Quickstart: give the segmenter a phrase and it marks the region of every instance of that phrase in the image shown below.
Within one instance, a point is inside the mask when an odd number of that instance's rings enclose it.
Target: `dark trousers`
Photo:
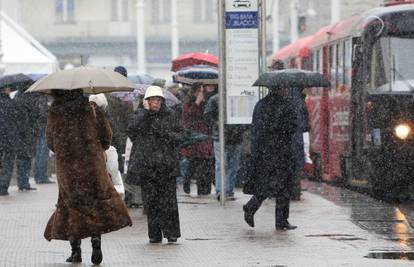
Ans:
[[[197,183],[197,195],[207,195],[211,193],[211,188],[212,182],[215,178],[215,162],[214,158],[203,159],[199,158],[188,158],[188,168],[186,174],[184,178],[184,183],[190,183],[191,179],[195,179]]]
[[[16,162],[17,170],[17,184],[19,189],[25,189],[30,188],[29,179],[30,172],[31,168],[31,164],[32,158],[25,156],[17,156]]]
[[[287,221],[289,217],[289,211],[290,201],[288,197],[284,197],[280,198],[276,198],[275,212],[275,225],[277,226],[284,225]],[[263,202],[267,197],[253,195],[250,200],[246,203],[244,207],[247,210],[245,211],[254,215],[258,209],[259,209]]]
[[[36,146],[36,152],[35,161],[34,178],[36,182],[40,182],[43,181],[48,180],[47,168],[49,155],[49,150],[46,143],[46,140],[44,131],[41,131],[40,134],[39,139]]]
[[[162,239],[163,236],[167,238],[177,238],[181,236],[180,232],[180,228],[176,189],[176,183],[175,178],[171,178],[166,179],[162,179],[155,181],[148,180],[142,181],[142,187],[143,195],[145,195],[145,205],[147,212],[148,235],[150,239]]]
[[[2,151],[0,151],[0,163],[1,161],[0,168],[0,191],[7,191],[12,177],[13,170],[15,158],[15,154],[12,151],[6,150]]]

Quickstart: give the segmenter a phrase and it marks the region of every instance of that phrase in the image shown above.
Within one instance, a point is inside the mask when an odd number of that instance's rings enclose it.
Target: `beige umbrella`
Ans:
[[[81,66],[76,68],[61,71],[53,73],[42,78],[35,82],[26,92],[50,93],[50,90],[55,89],[69,90],[82,89],[86,93],[94,94],[118,91],[132,91],[135,89],[135,85],[125,77],[118,73],[111,70],[98,68]]]

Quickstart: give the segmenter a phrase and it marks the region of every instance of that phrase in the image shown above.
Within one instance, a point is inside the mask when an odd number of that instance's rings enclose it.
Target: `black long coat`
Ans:
[[[268,197],[284,198],[288,197],[290,193],[289,183],[293,176],[294,164],[294,160],[292,156],[292,137],[296,130],[296,116],[290,101],[281,96],[270,94],[257,103],[254,109],[251,132],[251,163],[249,175],[250,180],[245,186],[244,193],[258,195]]]
[[[40,95],[33,93],[24,93],[24,90],[20,90],[16,95],[14,99],[18,112],[18,119],[19,123],[18,134],[22,145],[16,146],[16,152],[18,157],[22,157],[31,158],[35,156],[36,144],[40,134],[40,122],[42,114],[40,108]]]
[[[136,112],[134,118],[128,128],[128,135],[133,144],[126,182],[130,184],[141,184],[145,199],[147,211],[148,233],[149,237],[157,239],[163,237],[181,237],[176,192],[176,178],[179,174],[179,145],[182,141],[184,136],[183,131],[178,122],[176,115],[163,104],[160,111],[155,113],[139,108]]]
[[[174,114],[163,104],[160,111],[156,113],[148,111],[142,108],[137,109],[128,127],[127,133],[133,145],[131,151],[131,158],[129,164],[126,182],[130,184],[140,184],[143,179],[158,179],[160,175],[167,178],[171,177],[175,179],[179,174],[179,145],[183,138],[183,130]]]
[[[18,118],[18,111],[15,104],[14,100],[10,98],[7,94],[0,92],[0,155],[2,151],[14,151],[15,147],[19,145],[18,130],[18,124],[17,126],[18,121],[17,116]]]

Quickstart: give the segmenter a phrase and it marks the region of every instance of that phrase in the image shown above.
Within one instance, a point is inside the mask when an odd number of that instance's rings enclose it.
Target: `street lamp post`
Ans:
[[[273,20],[272,19],[273,25],[273,51],[275,52],[279,50],[280,41],[279,28],[279,0],[273,0],[272,16]]]
[[[1,33],[2,31],[2,23],[3,19],[2,15],[3,10],[2,12],[3,5],[2,7],[2,0],[0,0],[0,75],[4,75],[3,74],[5,70],[5,66],[3,62],[3,41]]]
[[[340,20],[340,0],[331,0],[331,23],[334,23]]]
[[[291,0],[290,5],[290,42],[293,42],[297,40],[298,38],[298,0]]]
[[[172,59],[176,58],[178,56],[179,52],[179,45],[178,30],[177,11],[177,0],[171,0],[171,53]]]
[[[137,0],[136,7],[137,19],[137,69],[138,73],[146,73],[146,64],[145,49],[146,51],[145,44],[145,0]]]

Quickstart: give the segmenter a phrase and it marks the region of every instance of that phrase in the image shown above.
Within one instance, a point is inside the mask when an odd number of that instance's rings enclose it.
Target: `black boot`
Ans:
[[[82,262],[81,251],[81,240],[73,240],[75,241],[70,241],[70,243],[72,251],[71,256],[66,259],[66,262],[76,263],[80,263]]]
[[[276,203],[275,214],[275,222],[276,220],[275,226],[277,230],[292,230],[297,228],[297,226],[294,226],[289,223],[287,219],[289,216],[289,203],[284,204],[280,204]]]
[[[256,212],[260,207],[263,201],[263,200],[258,198],[255,196],[253,196],[243,207],[244,215],[244,219],[247,224],[252,227],[254,227],[254,215]]]
[[[92,253],[91,260],[93,264],[98,265],[102,262],[103,258],[103,255],[101,249],[101,236],[99,235],[95,235],[97,236],[92,236],[91,240],[92,246]]]

